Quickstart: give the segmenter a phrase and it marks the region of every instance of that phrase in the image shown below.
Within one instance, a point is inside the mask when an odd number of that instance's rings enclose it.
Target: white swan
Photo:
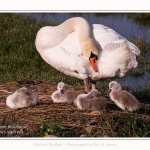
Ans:
[[[114,101],[116,105],[120,108],[125,111],[129,111],[131,112],[137,110],[142,107],[142,104],[137,100],[135,96],[134,96],[130,93],[125,90],[122,90],[121,85],[115,81],[113,81],[109,83],[109,91],[110,89],[109,93],[110,91],[109,95],[112,101]]]
[[[71,104],[75,104],[75,101],[78,95],[81,94],[86,93],[83,91],[77,91],[69,90],[65,90],[65,84],[63,82],[59,82],[57,86],[57,90],[52,93],[51,98],[54,103],[64,103]]]
[[[76,102],[76,104],[79,109],[86,110],[96,110],[100,111],[98,110],[105,108],[107,103],[107,101],[105,97],[101,96],[99,96],[99,93],[97,89],[95,89],[91,90],[88,94],[81,94],[77,97]]]
[[[67,75],[69,75],[84,80],[85,87],[85,91],[89,92],[88,81],[92,81],[92,89],[94,89],[96,81],[101,79],[115,77],[121,77],[125,75],[129,71],[133,68],[137,66],[136,55],[137,57],[140,53],[139,49],[132,43],[113,30],[103,25],[99,24],[94,24],[90,26],[86,20],[80,17],[76,17],[69,19],[57,26],[47,26],[43,27],[38,31],[35,42],[36,48],[39,53],[44,60],[53,67]]]
[[[32,102],[32,99],[29,93],[28,92],[27,88],[25,87],[23,87],[19,89],[12,94],[7,97],[6,100],[6,105],[10,108],[14,109],[18,109],[25,108],[30,106]]]

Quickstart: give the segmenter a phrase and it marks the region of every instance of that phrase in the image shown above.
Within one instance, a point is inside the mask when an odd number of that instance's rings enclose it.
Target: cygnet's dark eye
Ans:
[[[31,94],[27,91],[26,94],[29,95]]]
[[[96,97],[100,97],[100,94],[98,93],[97,92]]]

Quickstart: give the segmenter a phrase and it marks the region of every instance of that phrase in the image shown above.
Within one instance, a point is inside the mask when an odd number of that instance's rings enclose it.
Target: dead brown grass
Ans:
[[[111,136],[117,136],[117,134],[112,128],[112,124],[115,124],[116,119],[121,118],[127,113],[122,112],[122,111],[108,99],[108,105],[107,110],[103,112],[105,114],[105,118],[99,116],[98,112],[84,111],[80,110],[75,106],[66,104],[54,104],[51,99],[50,96],[55,89],[56,91],[57,84],[53,83],[45,83],[41,81],[22,80],[22,81],[13,82],[2,84],[0,84],[0,90],[4,90],[11,92],[13,92],[20,88],[24,86],[28,88],[29,91],[35,89],[37,89],[39,96],[40,101],[38,105],[34,107],[25,109],[17,110],[13,110],[7,107],[5,102],[6,98],[9,94],[8,92],[0,91],[0,131],[5,130],[7,134],[0,134],[1,137],[34,137],[41,136],[39,133],[39,129],[44,123],[49,124],[57,123],[63,126],[71,128],[72,133],[72,137],[80,136],[82,134],[90,135],[92,133],[95,137],[99,136],[97,129],[102,130],[109,131],[111,134]],[[26,126],[18,133],[14,132],[14,133],[7,131],[20,131],[20,129],[11,129],[13,128],[8,129],[10,125],[14,126],[17,125],[22,126]],[[69,89],[80,90],[84,87],[73,87],[68,85],[67,88]],[[142,115],[143,119],[149,121],[149,115]],[[104,121],[103,125],[99,124],[103,119]],[[108,134],[103,133],[103,136],[110,136]],[[2,129],[3,126],[7,126],[7,128]]]

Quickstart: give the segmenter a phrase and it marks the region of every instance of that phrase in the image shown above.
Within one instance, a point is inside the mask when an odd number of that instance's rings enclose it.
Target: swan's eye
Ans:
[[[88,58],[95,58],[97,61],[98,57],[98,56],[91,51],[90,57]]]

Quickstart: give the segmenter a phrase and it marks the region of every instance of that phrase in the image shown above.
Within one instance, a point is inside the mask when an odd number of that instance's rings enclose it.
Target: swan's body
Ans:
[[[86,93],[83,91],[77,91],[69,90],[65,90],[65,84],[63,82],[59,82],[57,88],[57,90],[52,93],[51,97],[54,103],[61,103],[74,104],[74,103],[76,99],[79,94]]]
[[[6,105],[10,108],[15,109],[19,109],[29,107],[32,101],[32,99],[30,95],[27,90],[28,89],[24,87],[22,88],[21,88],[13,93],[14,94],[9,95],[6,100]]]
[[[76,104],[79,109],[86,110],[96,110],[100,111],[98,110],[102,109],[106,107],[106,102],[107,102],[105,98],[101,96],[98,96],[98,90],[94,89],[95,90],[91,90],[88,94],[81,94],[77,97],[76,102]]]
[[[135,96],[134,96],[130,93],[125,90],[122,90],[121,85],[115,81],[113,81],[109,83],[109,88],[111,91],[109,94],[110,97],[112,101],[114,101],[116,105],[120,108],[125,111],[130,111],[130,112],[138,110],[142,106],[140,102],[137,100]]]
[[[84,79],[91,79],[92,81],[96,81],[105,78],[117,77],[121,77],[125,75],[129,71],[133,68],[137,66],[136,55],[137,57],[140,53],[139,49],[132,43],[113,30],[103,25],[99,24],[94,24],[89,27],[88,23],[84,19],[79,17],[69,19],[60,25],[54,27],[48,26],[41,28],[38,32],[36,38],[35,44],[38,51],[43,59],[49,64],[58,70],[64,73],[64,74],[72,76],[87,81]],[[92,52],[96,58],[97,55],[98,59],[96,62],[98,72],[94,71],[94,67],[96,68],[96,66],[92,67],[89,61],[90,53]],[[88,93],[88,89],[86,87],[87,91]],[[87,82],[84,83],[87,84]]]

